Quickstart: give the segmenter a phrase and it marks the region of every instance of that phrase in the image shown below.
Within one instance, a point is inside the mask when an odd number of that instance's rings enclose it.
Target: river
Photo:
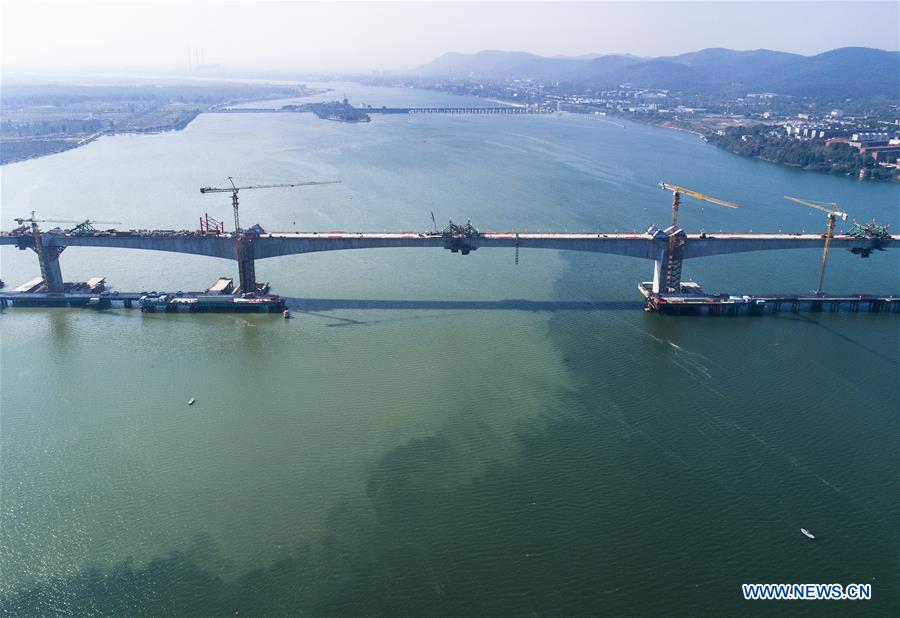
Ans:
[[[480,250],[467,256],[437,250],[391,249],[293,256],[257,261],[257,276],[287,298],[296,319],[267,315],[163,315],[129,310],[5,309],[0,316],[0,609],[8,614],[343,615],[732,615],[786,611],[784,604],[742,601],[741,582],[872,583],[872,601],[790,603],[791,615],[896,615],[900,607],[898,470],[900,321],[887,314],[790,314],[760,317],[676,318],[644,313],[635,286],[651,276],[651,263],[629,258],[538,250]],[[34,209],[39,218],[117,220],[122,228],[194,228],[204,211],[231,224],[229,196],[197,191],[233,175],[241,184],[340,179],[340,185],[241,193],[241,221],[274,230],[423,230],[451,218],[491,230],[642,230],[668,221],[671,197],[656,186],[663,179],[742,205],[737,211],[684,200],[679,221],[689,231],[824,231],[825,217],[781,196],[835,201],[855,218],[900,225],[900,186],[801,172],[728,154],[686,133],[629,123],[624,128],[590,116],[379,116],[359,125],[320,121],[310,114],[204,114],[181,132],[105,137],[74,151],[1,167],[3,229]],[[68,248],[60,258],[66,281],[102,275],[118,290],[202,290],[220,275],[236,276],[235,264],[213,258],[138,251]],[[820,255],[810,250],[709,257],[685,262],[685,276],[716,292],[807,292],[817,284]],[[900,253],[891,250],[865,259],[835,250],[825,282],[827,291],[898,293]],[[374,105],[473,105],[480,101],[431,92],[330,83],[331,93]],[[13,286],[39,274],[34,254],[3,246],[0,277]],[[818,535],[814,543],[799,534],[801,525]]]

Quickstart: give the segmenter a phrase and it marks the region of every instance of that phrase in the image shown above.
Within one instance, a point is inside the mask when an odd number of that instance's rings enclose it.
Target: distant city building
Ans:
[[[783,126],[788,136],[792,136],[797,139],[822,139],[826,137],[826,130],[820,126],[801,124],[784,124]]]
[[[870,146],[864,146],[859,148],[860,154],[866,155],[867,153],[874,160],[878,162],[891,161],[895,161],[898,156],[900,156],[900,144],[896,145]]]
[[[889,133],[883,132],[859,132],[861,133],[856,133],[851,136],[851,141],[863,144],[883,142],[887,143],[892,137]]]

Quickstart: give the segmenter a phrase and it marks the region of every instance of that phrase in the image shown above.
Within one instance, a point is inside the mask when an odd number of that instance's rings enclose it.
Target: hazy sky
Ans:
[[[628,53],[647,56],[675,54],[707,47],[742,49],[766,48],[811,54],[842,46],[868,46],[897,51],[900,34],[900,4],[895,0],[880,2],[450,2],[121,2],[21,2],[1,0],[2,69],[104,68],[187,69],[189,48],[201,47],[207,63],[217,63],[234,70],[344,70],[405,69],[421,65],[447,51],[473,52],[485,49],[523,50],[542,55],[604,53]]]

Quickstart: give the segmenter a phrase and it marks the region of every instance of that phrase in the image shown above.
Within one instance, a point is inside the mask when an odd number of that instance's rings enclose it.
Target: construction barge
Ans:
[[[47,292],[42,278],[37,277],[9,292],[0,293],[0,307],[14,306],[21,307],[80,307],[98,309],[106,309],[114,307],[137,308],[146,313],[167,312],[255,312],[276,313],[285,311],[285,301],[282,297],[268,293],[269,285],[260,283],[256,292],[243,293],[233,289],[233,279],[222,277],[204,292],[121,292],[105,289],[105,278],[96,277],[84,282],[65,282],[63,292]]]
[[[155,296],[145,296],[140,301],[140,308],[142,312],[150,313],[161,312],[258,312],[273,313],[282,312],[285,308],[285,300],[279,296],[266,294],[262,295],[251,294],[235,295],[208,295],[188,293],[180,294],[162,294]]]
[[[757,315],[785,310],[796,312],[803,310],[814,312],[837,312],[843,309],[853,313],[862,310],[877,313],[900,313],[900,296],[883,296],[864,294],[838,295],[817,294],[799,295],[733,295],[725,293],[716,295],[705,293],[696,282],[686,281],[680,283],[680,293],[653,293],[653,282],[641,282],[637,288],[645,300],[644,310],[674,315],[704,314],[709,315],[735,315],[742,314]]]

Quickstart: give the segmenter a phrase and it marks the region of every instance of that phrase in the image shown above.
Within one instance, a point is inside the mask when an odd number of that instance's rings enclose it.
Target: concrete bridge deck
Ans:
[[[823,235],[771,233],[756,234],[716,233],[687,234],[674,226],[663,231],[653,226],[643,233],[589,233],[493,231],[481,233],[469,224],[462,226],[451,223],[444,231],[361,232],[332,231],[326,232],[302,232],[242,233],[238,239],[234,234],[168,230],[111,230],[90,232],[54,230],[43,232],[23,226],[11,232],[0,232],[0,244],[36,251],[46,292],[58,293],[64,290],[59,257],[66,248],[75,246],[167,251],[237,260],[241,291],[257,291],[254,261],[278,256],[328,251],[381,248],[437,248],[465,254],[484,248],[513,248],[518,262],[518,251],[525,248],[598,252],[654,261],[653,277],[648,303],[662,293],[678,292],[681,288],[682,261],[686,259],[741,252],[790,249],[822,249],[827,241]],[[832,247],[847,249],[866,257],[873,251],[894,246],[900,239],[898,235],[874,238],[838,235],[832,238]]]
[[[496,231],[483,233],[478,236],[458,238],[459,247],[467,251],[485,248],[527,248],[561,250],[590,251],[658,261],[668,245],[666,239],[652,237],[645,233],[571,233]],[[443,235],[427,232],[274,232],[252,236],[249,244],[253,259],[326,251],[381,248],[435,248],[452,249]],[[153,231],[108,234],[102,232],[96,235],[74,235],[43,232],[41,237],[44,247],[98,247],[165,251],[231,259],[237,259],[235,241],[231,234],[205,236],[189,232]],[[825,239],[819,234],[749,233],[687,234],[682,259],[687,259],[742,252],[793,249],[823,249]],[[897,246],[900,242],[900,234],[877,240],[835,234],[831,248],[863,251]],[[14,234],[0,231],[0,245],[15,245],[21,248],[33,248],[35,238],[29,233]]]

